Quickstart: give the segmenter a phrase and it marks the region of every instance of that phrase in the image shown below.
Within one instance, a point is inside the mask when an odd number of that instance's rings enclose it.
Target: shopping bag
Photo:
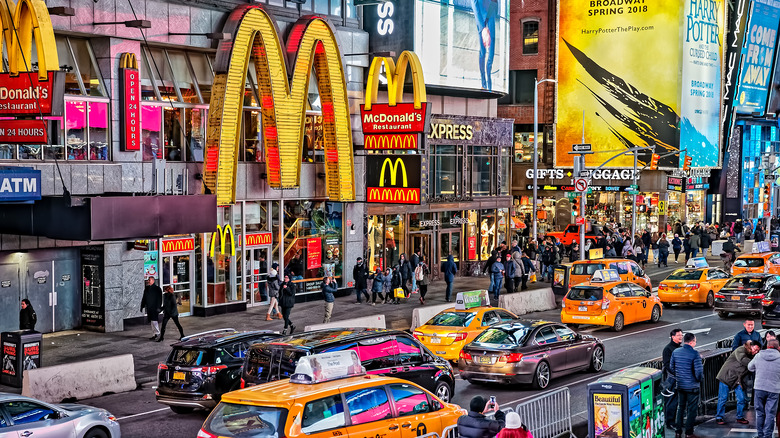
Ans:
[[[529,279],[531,283],[535,283],[537,280],[536,273],[532,273],[531,275],[530,273],[530,279]]]
[[[394,297],[397,298],[406,298],[405,292],[403,288],[397,288],[393,290],[394,294]]]

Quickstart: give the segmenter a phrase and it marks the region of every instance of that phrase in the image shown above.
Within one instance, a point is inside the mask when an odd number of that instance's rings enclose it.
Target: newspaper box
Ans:
[[[14,387],[22,387],[23,371],[40,367],[41,363],[42,334],[38,332],[30,330],[20,330],[22,331],[3,332],[0,336],[0,341],[2,344],[2,368],[0,371],[0,383]]]
[[[596,438],[664,438],[664,404],[661,392],[661,371],[653,368],[635,367],[628,368],[610,376],[601,379],[588,385],[588,418],[589,436]]]

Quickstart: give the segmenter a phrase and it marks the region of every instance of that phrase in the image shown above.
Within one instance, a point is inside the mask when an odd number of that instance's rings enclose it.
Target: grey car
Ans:
[[[32,398],[14,394],[0,392],[0,438],[22,437],[41,438],[120,438],[120,427],[115,417],[106,410],[89,406],[77,404],[50,404]]]

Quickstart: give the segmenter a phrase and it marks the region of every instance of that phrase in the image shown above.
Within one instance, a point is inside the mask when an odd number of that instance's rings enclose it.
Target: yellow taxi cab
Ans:
[[[589,281],[571,288],[562,302],[561,319],[563,323],[575,326],[582,324],[605,326],[612,327],[614,331],[621,331],[626,324],[648,321],[654,323],[661,319],[662,313],[662,304],[659,298],[646,290],[640,285],[622,280],[616,270],[597,270]]]
[[[746,273],[765,273],[780,274],[780,252],[763,252],[761,253],[750,253],[741,255],[737,257],[732,266],[731,273],[734,276]]]
[[[462,348],[473,340],[491,325],[514,320],[518,316],[503,308],[484,306],[468,306],[461,300],[456,300],[456,306],[442,311],[423,325],[414,330],[413,335],[432,352],[439,357],[450,361],[457,362]]]
[[[381,436],[387,438],[412,438],[432,432],[442,435],[443,430],[457,421],[466,411],[456,405],[443,402],[432,394],[408,381],[389,377],[366,375],[356,352],[349,350],[307,356],[300,358],[291,379],[271,382],[227,393],[205,421],[197,438],[219,438],[252,436],[298,438],[316,438]]]
[[[704,304],[710,308],[714,306],[715,296],[730,278],[728,272],[716,267],[709,267],[704,257],[689,260],[685,268],[676,270],[658,285],[658,296],[663,304]]]
[[[617,270],[621,280],[634,283],[639,285],[647,291],[652,291],[652,286],[650,278],[638,264],[632,260],[619,258],[609,258],[611,259],[580,260],[572,262],[569,274],[569,288],[588,281],[596,271],[604,269]]]

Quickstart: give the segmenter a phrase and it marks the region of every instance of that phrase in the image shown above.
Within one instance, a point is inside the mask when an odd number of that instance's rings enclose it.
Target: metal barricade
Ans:
[[[440,434],[436,432],[430,432],[419,436],[416,438],[459,438],[458,430],[457,429],[457,425],[451,425],[444,428]]]
[[[518,413],[521,419],[531,433],[536,438],[556,438],[565,435],[574,436],[572,426],[571,418],[570,393],[568,388],[561,388],[549,393],[536,397],[517,405],[514,409],[510,408],[501,409],[507,413],[513,411]]]

